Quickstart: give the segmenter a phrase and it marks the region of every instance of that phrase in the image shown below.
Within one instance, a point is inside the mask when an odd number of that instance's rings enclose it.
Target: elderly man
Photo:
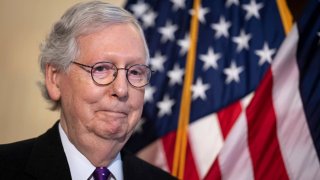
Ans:
[[[144,86],[148,84],[151,74],[151,70],[147,65],[149,57],[148,51],[142,30],[133,16],[123,9],[101,2],[95,1],[86,3],[78,4],[69,9],[55,25],[41,48],[40,63],[45,79],[43,88],[45,96],[53,103],[53,109],[60,109],[60,120],[44,134],[36,138],[15,143],[0,146],[0,179],[73,179],[77,180],[96,179],[176,179],[167,173],[149,164],[122,150],[123,146],[128,140],[139,120],[142,112],[144,95]]]

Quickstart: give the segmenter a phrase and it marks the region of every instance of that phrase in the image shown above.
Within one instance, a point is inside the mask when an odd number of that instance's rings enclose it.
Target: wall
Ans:
[[[16,141],[37,136],[47,130],[59,117],[58,112],[53,112],[48,109],[49,105],[42,97],[40,90],[37,84],[43,78],[40,72],[38,60],[40,42],[44,40],[54,22],[58,20],[67,8],[80,0],[30,0],[26,1],[22,0],[0,0],[0,144]],[[122,6],[125,0],[109,0],[105,2],[109,2]]]

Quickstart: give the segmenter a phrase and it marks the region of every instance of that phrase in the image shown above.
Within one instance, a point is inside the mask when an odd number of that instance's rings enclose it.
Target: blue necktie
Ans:
[[[107,180],[111,173],[106,167],[97,167],[93,173],[93,176],[94,180]]]

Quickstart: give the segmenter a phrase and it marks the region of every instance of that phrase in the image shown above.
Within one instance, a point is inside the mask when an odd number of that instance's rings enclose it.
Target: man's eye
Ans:
[[[102,65],[94,67],[93,72],[97,73],[101,72],[99,73],[104,72],[108,72],[113,70],[112,66],[108,65]]]
[[[97,66],[99,67],[95,67],[94,71],[99,72],[107,70],[108,69],[104,66]]]
[[[135,69],[136,70],[131,70],[129,71],[129,75],[138,76],[139,76],[143,74],[142,71]]]

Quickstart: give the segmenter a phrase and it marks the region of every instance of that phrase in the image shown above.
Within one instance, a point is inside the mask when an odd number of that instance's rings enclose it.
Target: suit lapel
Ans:
[[[138,160],[134,155],[129,152],[125,150],[122,150],[121,153],[122,163],[123,168],[123,172],[124,180],[137,179],[146,179],[144,175],[145,174],[148,172],[143,172],[143,170],[145,170],[143,165],[142,163],[141,165],[142,161]]]
[[[26,167],[26,173],[38,179],[71,179],[71,176],[67,160],[62,145],[58,128],[58,121],[55,125],[44,134],[38,137],[35,144],[33,149],[29,160]]]

